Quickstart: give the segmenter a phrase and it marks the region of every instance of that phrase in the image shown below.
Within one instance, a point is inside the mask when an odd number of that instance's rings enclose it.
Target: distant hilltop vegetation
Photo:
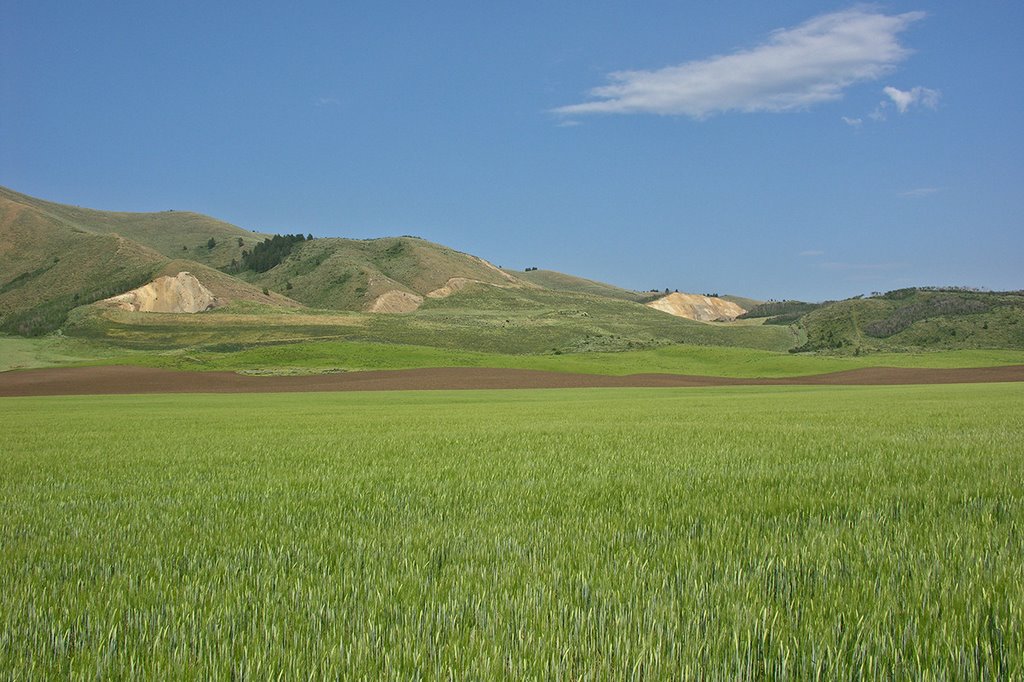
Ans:
[[[522,271],[500,268],[481,258],[411,236],[372,239],[316,238],[312,235],[255,233],[207,216],[188,212],[128,213],[101,211],[56,204],[0,187],[0,331],[30,337],[56,332],[130,347],[175,348],[192,346],[240,348],[248,345],[331,339],[354,339],[506,353],[563,353],[644,349],[679,343],[801,352],[858,353],[901,350],[983,348],[1024,349],[1024,293],[956,289],[914,288],[832,302],[760,301],[737,296],[629,290],[609,284],[531,266]]]

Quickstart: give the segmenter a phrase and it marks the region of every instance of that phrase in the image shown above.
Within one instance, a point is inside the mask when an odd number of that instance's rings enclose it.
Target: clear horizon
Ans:
[[[629,288],[729,293],[760,298],[834,299],[909,286],[974,286],[999,290],[1024,288],[1024,173],[1023,5],[979,6],[930,2],[725,4],[695,7],[656,2],[642,11],[623,4],[524,5],[503,9],[456,2],[411,9],[398,2],[356,8],[309,2],[292,9],[186,3],[169,8],[120,7],[112,3],[79,7],[14,0],[0,31],[0,185],[50,201],[118,211],[190,210],[254,230],[361,238],[413,234],[510,267],[552,269]]]

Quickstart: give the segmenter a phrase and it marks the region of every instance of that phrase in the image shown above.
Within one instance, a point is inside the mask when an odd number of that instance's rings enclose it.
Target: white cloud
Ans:
[[[922,187],[905,191],[898,193],[898,196],[906,198],[923,198],[934,194],[938,192],[940,188],[930,187]]]
[[[751,49],[652,71],[622,71],[609,74],[610,84],[592,89],[590,93],[597,100],[556,108],[555,113],[570,115],[605,113],[647,113],[690,116],[697,119],[727,111],[754,112],[758,111],[779,112],[803,109],[817,103],[839,99],[845,89],[855,83],[881,78],[911,53],[897,41],[897,35],[926,14],[920,11],[888,16],[868,8],[859,7],[813,18],[796,27],[774,31],[767,42]]]
[[[819,257],[825,255],[825,252],[821,250],[806,250],[799,253],[798,255],[802,257]]]
[[[860,128],[863,124],[863,119],[858,117],[859,118],[853,118],[842,116],[841,119],[844,123],[854,128]]]
[[[904,113],[912,106],[918,104],[932,109],[936,108],[941,94],[939,91],[919,86],[913,88],[907,91],[902,91],[892,86],[886,86],[882,91],[892,100],[900,114]]]

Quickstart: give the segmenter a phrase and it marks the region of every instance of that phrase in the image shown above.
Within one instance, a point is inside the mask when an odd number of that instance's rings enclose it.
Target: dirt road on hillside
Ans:
[[[665,374],[641,374],[622,376],[574,374],[518,369],[452,368],[370,371],[304,376],[248,376],[227,372],[188,372],[125,366],[37,369],[0,373],[0,397],[66,395],[166,393],[216,393],[473,389],[577,388],[618,387],[689,387],[763,385],[883,385],[1024,382],[1024,365],[1002,367],[946,369],[867,368],[826,374],[778,379],[745,379]]]

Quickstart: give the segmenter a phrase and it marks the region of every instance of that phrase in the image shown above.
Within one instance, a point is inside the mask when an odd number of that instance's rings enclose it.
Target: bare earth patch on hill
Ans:
[[[385,292],[376,298],[367,309],[367,312],[376,313],[404,313],[416,311],[423,302],[423,297],[413,293],[394,289]]]
[[[442,286],[427,293],[426,296],[432,298],[444,298],[464,288],[470,284],[485,284],[478,280],[462,277],[452,277]]]
[[[747,311],[735,303],[719,298],[700,295],[675,292],[646,304],[648,307],[680,317],[702,322],[723,321],[731,321]]]
[[[639,374],[624,376],[589,375],[518,369],[466,368],[439,368],[363,371],[300,376],[255,376],[226,372],[185,372],[141,367],[113,366],[24,370],[0,373],[0,397],[25,396],[164,393],[242,393],[419,390],[582,388],[704,387],[717,386],[834,386],[1024,382],[1024,365],[998,367],[942,369],[866,368],[819,375],[772,379],[733,378],[666,374]]]
[[[212,293],[190,273],[183,271],[174,276],[160,277],[146,285],[119,295],[108,298],[104,302],[113,304],[124,310],[134,312],[191,313],[202,312],[214,308],[219,303]]]

